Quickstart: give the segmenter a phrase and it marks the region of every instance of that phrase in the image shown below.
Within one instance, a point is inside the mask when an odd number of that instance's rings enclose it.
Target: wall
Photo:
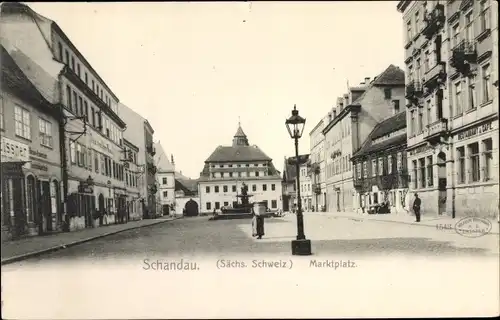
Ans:
[[[187,202],[191,200],[195,201],[198,205],[201,214],[202,210],[201,212],[200,198],[197,196],[184,196],[183,193],[175,196],[175,214],[176,216],[184,214],[183,213],[183,209],[184,209]],[[204,212],[207,213],[208,215],[208,212]]]

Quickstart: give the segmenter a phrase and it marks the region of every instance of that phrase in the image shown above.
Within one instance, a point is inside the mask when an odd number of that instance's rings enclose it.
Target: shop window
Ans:
[[[433,161],[432,156],[428,156],[427,159],[427,177],[428,181],[427,185],[428,187],[432,187],[433,185]]]
[[[470,175],[469,178],[471,182],[478,182],[480,179],[480,174],[479,151],[479,147],[478,143],[473,143],[468,146],[469,150],[468,149],[470,156],[470,166],[469,171]]]
[[[492,160],[493,162],[492,144],[492,140],[490,137],[489,139],[483,140],[483,156],[484,162],[483,160],[484,165],[483,169],[484,175],[484,179],[482,180],[487,181],[492,179],[491,173],[492,174],[493,173]]]
[[[464,147],[460,147],[456,149],[457,153],[458,165],[457,171],[458,177],[458,184],[465,183],[465,151]]]
[[[425,188],[426,186],[426,171],[425,162],[425,158],[422,158],[418,160],[419,164],[420,176],[420,186],[421,188]]]

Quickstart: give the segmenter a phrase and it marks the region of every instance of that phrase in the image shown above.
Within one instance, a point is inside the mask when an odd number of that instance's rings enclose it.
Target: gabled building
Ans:
[[[403,15],[403,23],[405,30],[404,49],[407,74],[406,97],[408,132],[408,162],[411,178],[410,191],[418,193],[422,201],[422,212],[433,215],[467,216],[474,215],[497,217],[499,213],[498,134],[498,1],[489,0],[475,1],[407,1],[399,1],[397,8]]]
[[[402,111],[404,100],[405,84],[404,71],[391,64],[387,69],[370,81],[370,78],[365,78],[365,81],[358,86],[350,88],[349,92],[338,99],[336,107],[332,109],[328,116],[329,121],[323,130],[325,137],[326,185],[327,200],[326,211],[331,212],[351,211],[361,207],[360,198],[353,185],[353,169],[350,158],[358,150],[377,124],[386,119]]]
[[[127,197],[127,221],[134,220],[139,220],[143,218],[141,198],[141,190],[144,184],[141,178],[142,174],[141,166],[138,163],[139,148],[131,142],[124,138],[124,144],[126,157],[126,161],[124,161],[125,173],[125,182]]]
[[[270,157],[267,156],[258,146],[249,144],[248,139],[239,125],[237,131],[233,138],[233,142],[231,146],[218,146],[207,159],[200,175],[199,184],[199,191],[201,207],[200,211],[203,213],[213,212],[214,209],[219,210],[222,206],[229,207],[234,206],[238,201],[238,194],[243,184],[248,185],[248,194],[252,196],[250,201],[261,201],[267,203],[267,207],[272,210],[276,210],[281,207],[281,179],[279,171],[275,168]]]
[[[157,211],[161,215],[169,216],[171,211],[175,210],[175,166],[173,156],[172,154],[170,160],[159,140],[154,144],[155,152],[155,166],[157,167],[156,178],[158,192],[157,193],[157,204],[159,207]]]
[[[295,159],[294,157],[288,158],[285,157],[284,159],[282,179],[282,210],[285,212],[291,211],[293,209],[296,202],[296,189],[297,191],[296,178],[297,173],[296,166],[292,163]]]
[[[321,119],[310,133],[310,156],[311,166],[309,171],[312,191],[312,207],[316,212],[326,210],[325,204],[326,202],[326,191],[325,168],[325,153],[324,149],[325,145],[325,137],[322,132],[325,125],[325,119]]]
[[[406,159],[406,115],[404,111],[383,121],[375,127],[361,147],[351,158],[354,170],[354,186],[359,196],[358,201],[361,207],[357,211],[367,212],[370,207],[377,204],[388,203],[392,212],[403,212],[408,209],[409,200],[408,191],[409,178]]]

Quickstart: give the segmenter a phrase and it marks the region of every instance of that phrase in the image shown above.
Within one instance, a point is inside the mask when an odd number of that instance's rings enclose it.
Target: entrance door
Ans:
[[[169,214],[169,205],[163,205],[162,212],[163,210],[163,215],[166,216],[170,215]]]
[[[52,225],[52,210],[50,194],[50,182],[46,181],[42,181],[44,182],[41,182],[41,196],[40,203],[42,215],[42,218],[40,222],[44,224],[45,225],[43,229],[44,229],[48,232],[52,231],[53,230]]]
[[[438,214],[441,215],[446,212],[447,192],[446,187],[447,183],[446,170],[446,155],[444,152],[440,152],[437,157],[438,191]]]
[[[338,212],[342,211],[340,209],[340,193],[338,190],[336,193],[337,210],[337,212]]]
[[[283,196],[282,207],[283,205],[283,210],[284,212],[288,212],[289,210],[289,196]]]

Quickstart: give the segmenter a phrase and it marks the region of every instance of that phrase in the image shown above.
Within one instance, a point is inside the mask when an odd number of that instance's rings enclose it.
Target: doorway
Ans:
[[[170,206],[168,205],[163,205],[162,208],[163,214],[164,216],[168,216],[170,212]]]
[[[438,186],[438,215],[441,215],[446,212],[447,192],[446,188],[447,184],[446,169],[446,155],[444,152],[440,152],[437,156],[437,164]]]
[[[104,216],[106,212],[105,209],[105,202],[103,194],[101,192],[98,197],[99,217],[99,225],[102,226],[103,224]]]
[[[191,199],[186,203],[185,208],[185,215],[188,216],[198,216],[199,212],[199,207],[197,202]]]

